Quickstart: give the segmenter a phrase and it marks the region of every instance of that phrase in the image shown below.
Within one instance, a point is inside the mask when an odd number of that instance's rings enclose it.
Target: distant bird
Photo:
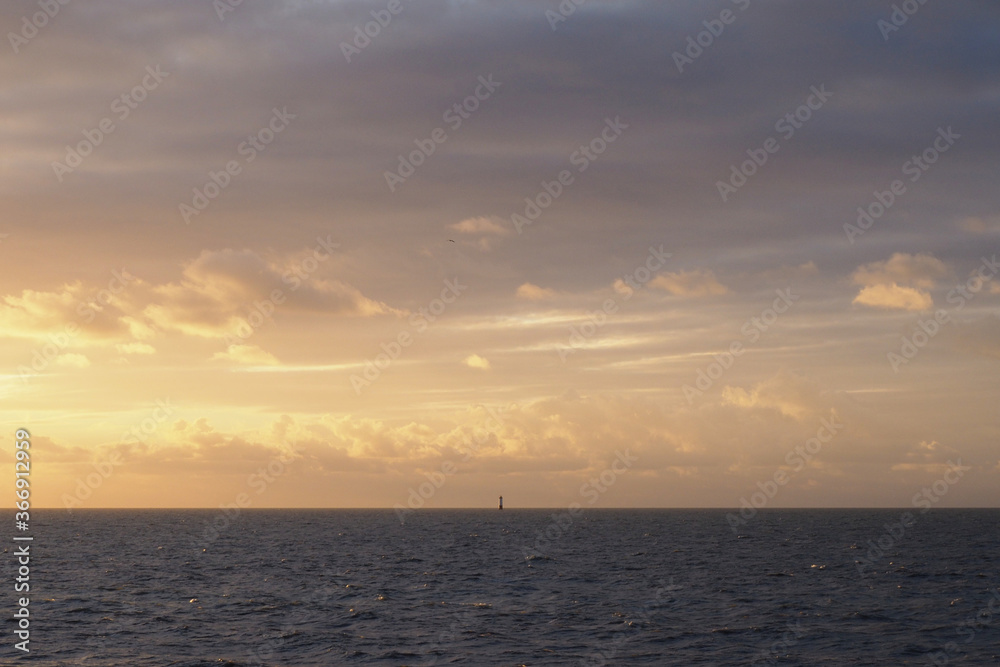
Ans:
[[[455,243],[455,241],[451,239],[449,239],[447,240],[453,243]]]

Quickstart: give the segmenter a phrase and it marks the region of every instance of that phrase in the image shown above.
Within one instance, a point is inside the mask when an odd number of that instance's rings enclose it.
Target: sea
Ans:
[[[1000,509],[760,510],[755,513],[720,510],[516,509],[502,510],[191,510],[32,510],[31,542],[6,540],[1,564],[7,579],[6,626],[0,664],[109,666],[388,665],[1000,665]],[[15,648],[19,598],[29,595],[30,654]],[[30,543],[29,594],[13,591],[20,566],[14,550]]]

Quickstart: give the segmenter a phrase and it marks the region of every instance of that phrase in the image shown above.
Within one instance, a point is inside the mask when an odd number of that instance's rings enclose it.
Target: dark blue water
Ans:
[[[487,510],[413,512],[402,526],[393,511],[245,511],[230,522],[214,511],[33,511],[30,662],[42,665],[694,665],[798,664],[861,665],[1000,664],[1000,510],[937,510],[915,515],[916,524],[900,528],[901,510],[765,510],[735,533],[719,510],[590,510],[578,517],[559,510]],[[2,664],[15,664],[12,612],[16,595],[9,584]],[[14,575],[13,546],[6,546],[2,566],[9,582]]]

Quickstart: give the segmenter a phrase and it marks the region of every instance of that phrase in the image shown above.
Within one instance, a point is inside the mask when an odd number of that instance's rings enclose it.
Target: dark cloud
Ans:
[[[297,228],[334,229],[357,246],[378,244],[402,272],[415,268],[413,245],[467,216],[508,216],[566,167],[572,151],[597,136],[606,117],[620,116],[630,127],[565,193],[531,232],[539,243],[507,243],[496,260],[521,269],[544,258],[572,276],[574,255],[596,259],[668,236],[687,254],[711,260],[717,273],[775,261],[764,249],[729,268],[725,248],[792,243],[841,254],[841,225],[897,174],[904,161],[930,144],[938,126],[953,126],[963,140],[880,224],[906,219],[907,231],[935,232],[944,209],[959,217],[996,208],[985,165],[997,151],[996,84],[1000,58],[994,26],[1000,10],[988,3],[927,4],[886,42],[875,23],[889,16],[892,6],[879,2],[816,3],[774,2],[730,3],[587,3],[552,31],[544,14],[558,3],[411,2],[348,64],[341,47],[381,4],[348,2],[256,3],[246,1],[220,21],[208,3],[132,4],[97,2],[65,7],[19,53],[5,52],[0,63],[11,94],[3,103],[17,168],[8,188],[22,197],[53,193],[41,226],[64,230],[97,215],[107,220],[90,234],[133,233],[137,227],[151,231],[136,250],[161,256],[164,246],[188,256],[210,244],[284,244],[277,220],[295,218]],[[287,107],[297,118],[196,220],[201,230],[179,227],[177,206],[229,160],[240,160],[239,143],[266,125],[273,107]],[[804,102],[812,86],[825,85],[834,95],[727,204],[720,200],[714,184],[775,132],[775,122]],[[107,115],[118,127],[61,185],[49,164]],[[439,126],[450,136],[398,191],[390,194],[382,174]],[[448,129],[441,114],[475,90],[478,76],[491,74],[503,84],[457,131]],[[159,65],[171,75],[123,121],[114,117],[110,102],[140,82],[147,65]],[[735,20],[680,74],[671,55],[727,8]],[[5,24],[14,26],[34,5],[20,2],[3,8]],[[807,261],[814,256],[785,246],[786,263]],[[878,232],[918,251],[912,238],[899,237],[896,227]]]

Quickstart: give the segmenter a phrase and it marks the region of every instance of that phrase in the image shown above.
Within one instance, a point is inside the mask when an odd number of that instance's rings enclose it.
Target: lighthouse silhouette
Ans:
[[[498,508],[499,510],[503,510],[503,498],[501,495],[499,498],[499,504]]]

